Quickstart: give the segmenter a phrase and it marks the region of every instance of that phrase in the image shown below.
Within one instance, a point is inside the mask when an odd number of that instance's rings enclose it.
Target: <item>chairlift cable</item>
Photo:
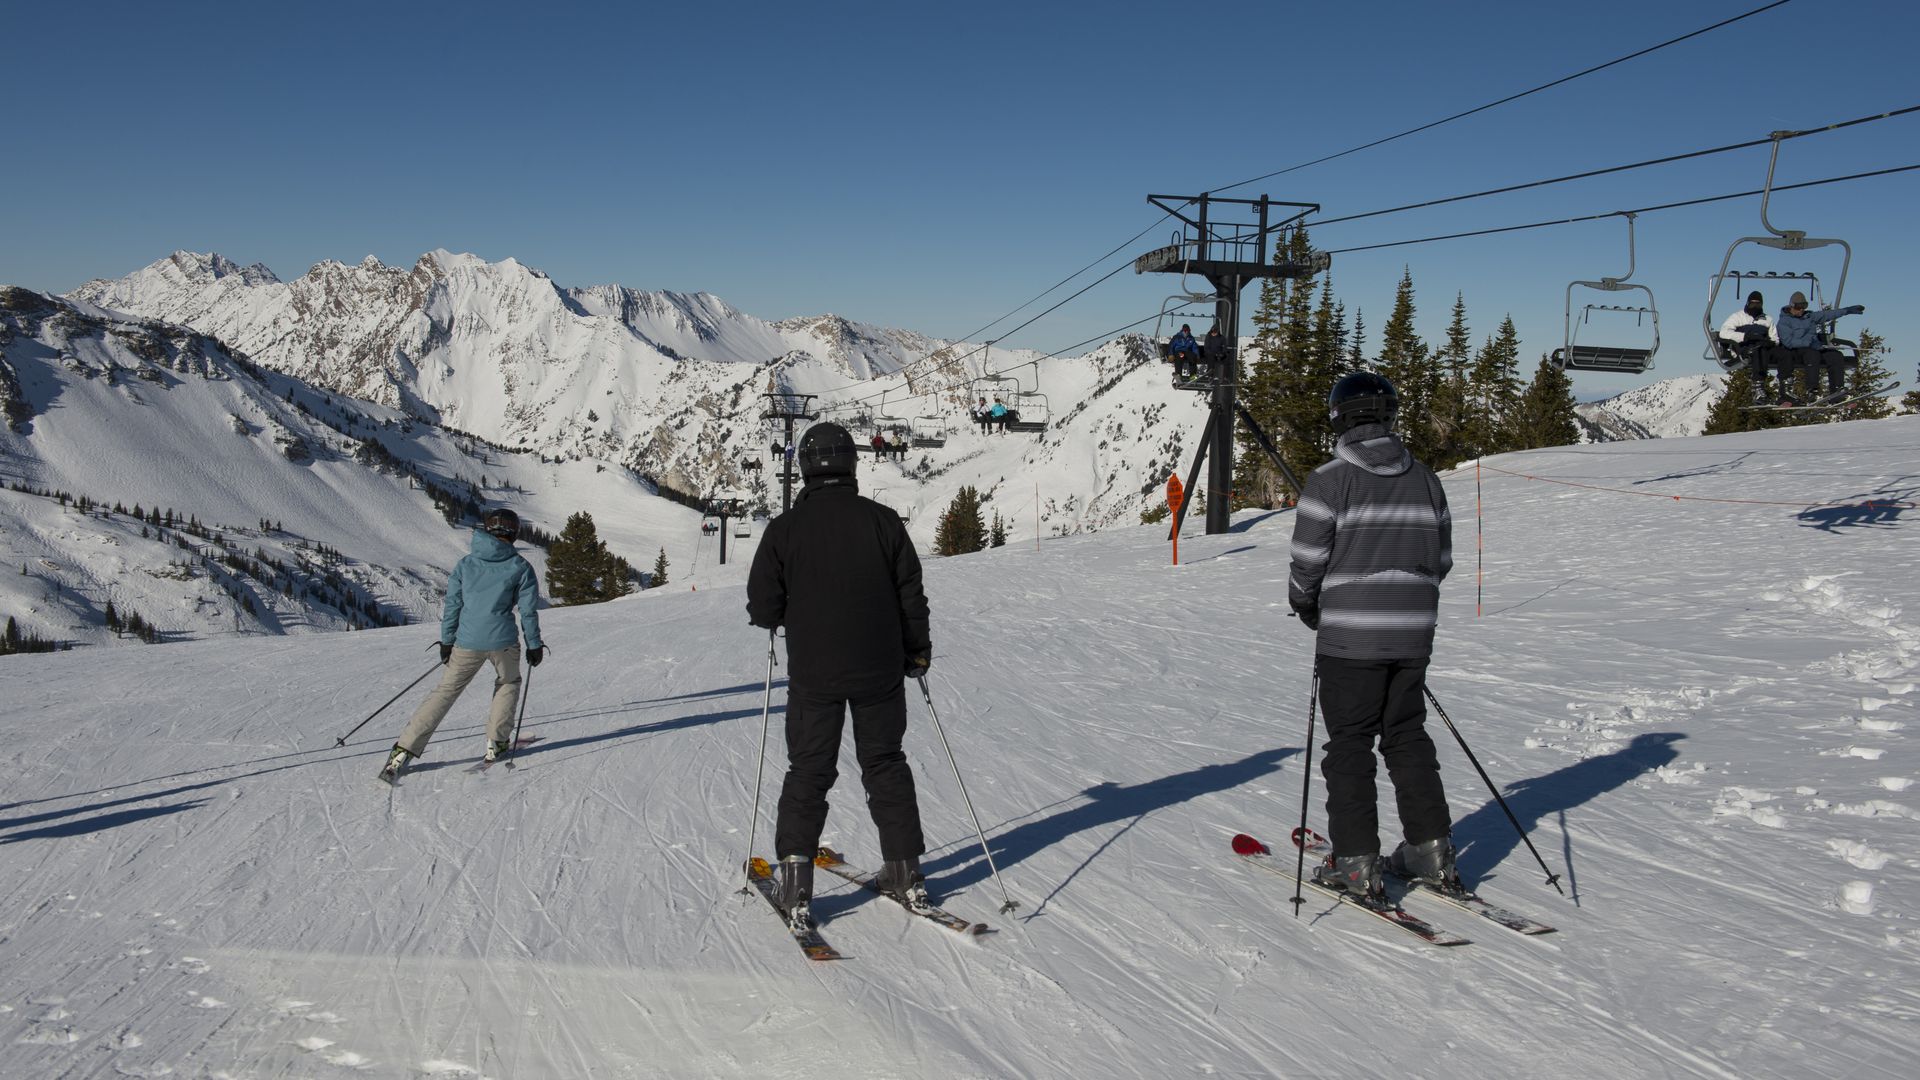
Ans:
[[[1213,192],[1226,191],[1333,160],[1441,126],[1575,80],[1725,27],[1784,5],[1792,0],[1776,0],[1763,6],[1700,29],[1535,87],[1462,112],[1345,150],[1217,188]]]
[[[1308,227],[1315,229],[1330,225],[1406,211],[1431,207],[1648,167],[1765,145],[1781,140],[1834,131],[1857,125],[1919,112],[1920,104],[1905,108],[1810,129],[1775,133],[1767,137],[1706,149],[1523,183],[1467,194],[1463,194],[1313,222]]]
[[[1749,197],[1764,194],[1764,188],[1681,201],[1622,211],[1618,210],[1554,220],[1358,246],[1331,250],[1328,254],[1344,254],[1519,231],[1600,220],[1618,216],[1624,213],[1641,214]],[[1919,170],[1920,164],[1907,165],[1787,185],[1774,185],[1771,190],[1777,192],[1841,183]]]

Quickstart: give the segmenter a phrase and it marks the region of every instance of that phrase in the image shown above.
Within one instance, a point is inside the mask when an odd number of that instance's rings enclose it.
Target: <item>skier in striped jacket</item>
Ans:
[[[1374,742],[1377,738],[1392,781],[1405,841],[1388,858],[1385,868],[1399,875],[1457,888],[1449,813],[1433,743],[1425,730],[1424,681],[1437,621],[1439,584],[1451,569],[1451,520],[1444,492],[1434,472],[1414,458],[1393,431],[1398,395],[1387,378],[1362,371],[1339,379],[1328,396],[1329,415],[1337,434],[1336,457],[1311,473],[1299,500],[1291,550],[1289,603],[1304,625],[1317,632],[1316,670],[1327,733],[1322,766],[1333,852],[1315,880],[1377,902],[1383,898],[1376,803]]]

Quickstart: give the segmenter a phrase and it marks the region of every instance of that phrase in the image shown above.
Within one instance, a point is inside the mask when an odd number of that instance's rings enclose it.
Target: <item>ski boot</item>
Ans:
[[[490,742],[484,756],[484,761],[490,764],[498,761],[510,755],[512,745],[510,741],[504,740],[495,740]]]
[[[919,867],[917,856],[902,860],[884,860],[877,882],[880,890],[907,906],[916,910],[925,910],[931,906],[923,875]]]
[[[1852,396],[1852,391],[1844,389],[1836,389],[1819,398],[1817,403],[1826,406],[1836,405]]]
[[[408,762],[415,756],[399,744],[395,744],[391,751],[386,763],[380,771],[379,778],[389,783],[395,781]]]
[[[804,856],[795,855],[782,858],[780,862],[779,898],[781,907],[786,914],[790,930],[796,934],[804,934],[815,928],[809,911],[813,882],[813,861]]]
[[[1455,853],[1449,837],[1442,837],[1416,844],[1403,841],[1386,859],[1386,870],[1399,878],[1423,883],[1442,890],[1455,893],[1464,892],[1455,864]]]
[[[1361,855],[1343,856],[1330,856],[1314,871],[1313,882],[1326,888],[1345,893],[1369,907],[1389,907],[1382,880],[1379,857],[1376,852]]]

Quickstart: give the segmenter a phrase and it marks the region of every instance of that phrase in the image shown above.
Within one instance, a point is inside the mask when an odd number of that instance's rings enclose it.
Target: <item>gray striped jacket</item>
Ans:
[[[1356,426],[1339,439],[1335,458],[1313,471],[1298,502],[1291,552],[1289,602],[1296,610],[1318,607],[1322,613],[1316,652],[1322,655],[1354,659],[1412,659],[1430,657],[1437,618],[1439,584],[1452,568],[1450,515],[1441,482],[1382,424]]]

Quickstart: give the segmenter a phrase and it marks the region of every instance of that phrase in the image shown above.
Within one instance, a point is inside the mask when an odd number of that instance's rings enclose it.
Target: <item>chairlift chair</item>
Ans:
[[[733,536],[737,539],[750,538],[752,534],[751,525],[748,518],[743,517],[736,520],[733,531]]]
[[[911,445],[916,448],[939,448],[944,446],[948,435],[946,420],[943,416],[936,414],[916,416],[912,422]]]
[[[1647,285],[1628,282],[1635,269],[1634,213],[1620,212],[1627,220],[1629,239],[1629,270],[1619,277],[1604,277],[1597,281],[1573,281],[1567,286],[1564,312],[1565,337],[1563,347],[1552,352],[1551,361],[1562,370],[1640,374],[1652,368],[1659,345],[1659,315],[1653,292]],[[1648,347],[1592,344],[1578,342],[1579,330],[1590,323],[1595,313],[1617,313],[1634,315],[1636,326],[1651,326],[1652,340]],[[1572,301],[1575,286],[1611,293],[1638,291],[1646,294],[1645,305],[1585,303],[1576,321]]]
[[[1771,225],[1768,212],[1780,144],[1791,133],[1775,131],[1761,206],[1761,223],[1769,235],[1742,237],[1730,244],[1718,271],[1710,278],[1709,299],[1703,318],[1703,330],[1707,339],[1706,358],[1731,371],[1746,361],[1719,337],[1714,308],[1724,283],[1734,281],[1736,293],[1744,303],[1741,281],[1772,281],[1803,280],[1809,282],[1809,298],[1815,309],[1842,306],[1844,290],[1851,261],[1851,247],[1845,239],[1808,237],[1802,230],[1782,230]],[[1799,252],[1825,247],[1839,247],[1843,256],[1839,275],[1830,305],[1820,296],[1818,278],[1812,273],[1734,271],[1730,270],[1737,249],[1748,244],[1789,252]],[[1828,337],[1825,344],[1841,351],[1849,366],[1857,365],[1857,350],[1852,342]]]

